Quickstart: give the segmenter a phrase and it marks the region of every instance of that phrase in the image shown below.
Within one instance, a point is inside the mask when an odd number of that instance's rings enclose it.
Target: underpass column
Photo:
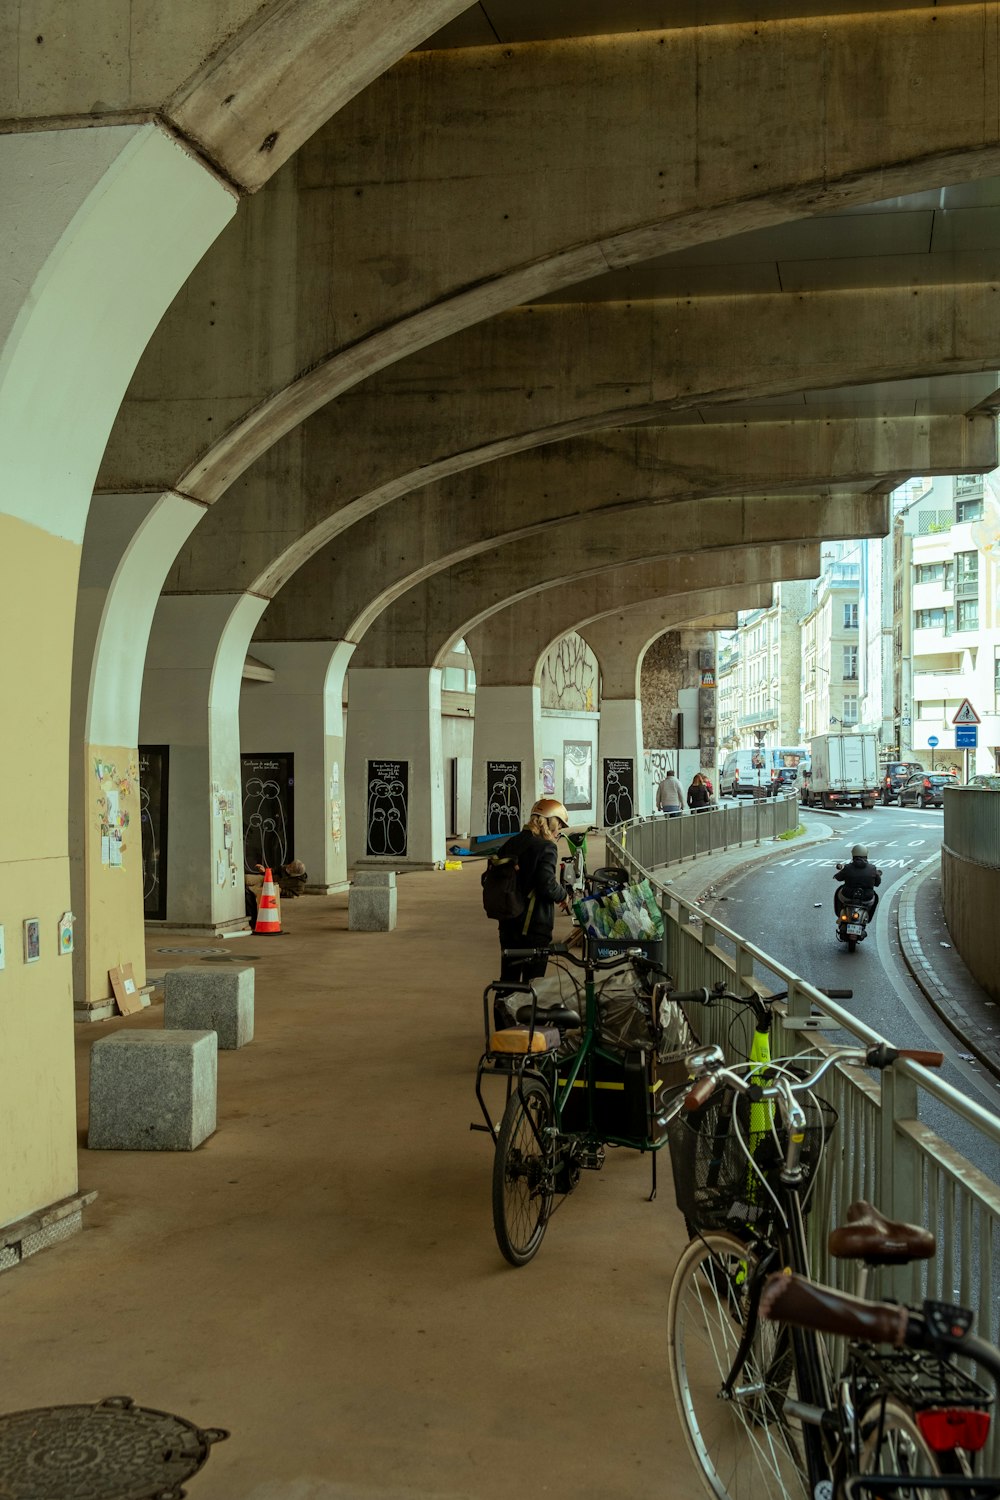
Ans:
[[[346,774],[348,820],[347,857],[349,865],[382,866],[389,869],[429,865],[444,859],[446,839],[441,714],[441,669],[416,667],[412,668],[352,668],[348,675]]]
[[[539,686],[529,685],[477,686],[473,753],[471,834],[512,833],[521,827],[533,802],[545,792],[542,779],[541,734],[541,695]]]

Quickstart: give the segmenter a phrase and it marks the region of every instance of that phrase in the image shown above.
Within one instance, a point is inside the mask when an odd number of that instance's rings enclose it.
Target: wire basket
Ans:
[[[719,1089],[700,1109],[679,1115],[669,1126],[669,1146],[677,1206],[693,1231],[727,1230],[743,1237],[753,1234],[768,1234],[778,1211],[774,1196],[785,1155],[784,1132],[771,1103],[757,1104],[729,1089]],[[798,1101],[807,1117],[800,1157],[804,1187],[812,1180],[837,1119],[837,1112],[825,1099],[800,1095]],[[808,1208],[808,1194],[802,1194],[803,1209]]]

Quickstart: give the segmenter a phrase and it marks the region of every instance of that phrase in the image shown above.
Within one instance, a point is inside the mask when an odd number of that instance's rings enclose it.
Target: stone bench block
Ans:
[[[215,1131],[217,1118],[217,1065],[218,1037],[214,1030],[178,1031],[122,1031],[96,1042],[91,1050],[88,1148],[98,1150],[194,1150]]]
[[[348,928],[353,931],[390,931],[395,928],[397,917],[397,892],[394,886],[375,886],[354,884],[350,890],[348,908]]]
[[[219,1050],[236,1050],[252,1041],[254,1033],[254,970],[252,966],[190,965],[167,971],[164,977],[164,1030],[213,1030],[217,1033]]]
[[[379,888],[396,889],[396,871],[377,869],[375,870],[360,870],[353,876],[353,886],[365,888]]]

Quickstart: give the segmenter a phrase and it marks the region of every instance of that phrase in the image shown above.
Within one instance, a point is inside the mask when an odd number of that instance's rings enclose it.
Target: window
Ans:
[[[951,608],[939,607],[915,611],[915,629],[940,629],[950,633],[954,628],[954,612]]]
[[[844,617],[843,624],[845,629],[858,629],[858,607],[857,603],[845,603],[843,606],[843,613]]]
[[[955,510],[957,523],[971,522],[982,518],[983,512],[983,500],[980,498],[956,500]]]
[[[464,668],[450,666],[443,669],[442,682],[442,689],[446,691],[464,692],[466,681]]]
[[[958,631],[968,631],[977,630],[979,625],[978,614],[978,600],[959,600],[956,607],[956,623]]]
[[[853,646],[845,646],[843,650],[843,680],[856,680],[858,675],[858,648]]]
[[[898,578],[894,581],[893,590],[893,609],[895,614],[901,613],[902,609],[902,579]]]
[[[945,575],[945,565],[942,561],[933,563],[917,564],[915,568],[915,580],[916,584],[935,582],[943,582]]]
[[[842,713],[842,720],[845,725],[855,725],[858,721],[858,696],[850,695],[843,696]]]
[[[956,598],[962,598],[969,599],[978,597],[978,553],[974,551],[955,553],[955,582]]]

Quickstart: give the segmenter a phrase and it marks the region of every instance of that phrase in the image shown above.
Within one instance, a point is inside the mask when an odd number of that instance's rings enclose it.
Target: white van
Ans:
[[[719,796],[746,796],[776,795],[783,789],[794,786],[799,763],[809,755],[806,747],[781,747],[765,746],[758,749],[747,749],[731,752],[724,761],[720,775]]]

